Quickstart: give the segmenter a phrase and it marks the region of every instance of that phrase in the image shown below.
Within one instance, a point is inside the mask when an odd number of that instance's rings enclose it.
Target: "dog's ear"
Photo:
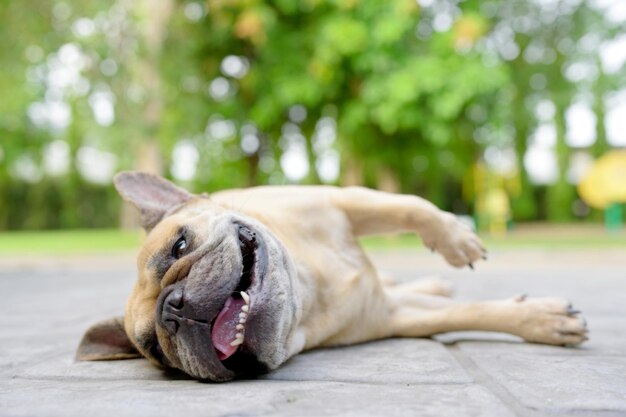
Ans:
[[[128,337],[124,329],[123,321],[123,317],[118,317],[97,323],[88,329],[84,335],[80,343],[76,353],[76,360],[82,361],[115,360],[137,358],[141,356]]]
[[[142,225],[146,231],[150,231],[163,217],[166,212],[172,208],[194,198],[192,194],[168,181],[158,176],[141,172],[120,172],[114,178],[114,183],[118,191],[123,198],[138,208],[141,214]]]

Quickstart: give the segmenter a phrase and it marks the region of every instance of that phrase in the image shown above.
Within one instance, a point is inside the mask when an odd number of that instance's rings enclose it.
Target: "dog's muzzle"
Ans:
[[[158,298],[156,315],[157,323],[166,333],[176,354],[177,358],[168,358],[172,364],[180,364],[182,370],[200,378],[221,381],[232,379],[235,375],[264,372],[266,367],[256,360],[253,343],[245,339],[246,330],[253,325],[255,294],[260,292],[267,262],[267,256],[263,240],[247,226],[239,225],[237,229],[240,255],[236,257],[241,264],[226,270],[222,261],[216,257],[225,255],[218,253],[207,253],[195,262],[187,277],[165,288]],[[173,352],[164,352],[168,357]]]

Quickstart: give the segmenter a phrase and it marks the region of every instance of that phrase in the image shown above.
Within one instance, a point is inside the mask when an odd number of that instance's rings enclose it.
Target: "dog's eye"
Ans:
[[[182,257],[185,253],[188,246],[185,237],[182,237],[177,240],[172,249],[172,256],[176,259],[178,259]]]

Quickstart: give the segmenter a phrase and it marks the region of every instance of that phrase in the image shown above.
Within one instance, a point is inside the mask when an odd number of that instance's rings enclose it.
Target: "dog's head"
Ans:
[[[298,297],[294,296],[293,282],[295,274],[293,265],[286,250],[268,228],[254,219],[216,204],[210,198],[193,195],[161,178],[143,173],[129,172],[116,175],[115,184],[121,195],[139,209],[147,236],[138,258],[138,280],[129,298],[124,317],[98,323],[87,331],[78,349],[77,358],[86,360],[119,359],[142,355],[158,365],[177,368],[196,378],[217,381],[229,380],[241,374],[252,374],[275,368],[287,359],[290,339],[299,319]]]

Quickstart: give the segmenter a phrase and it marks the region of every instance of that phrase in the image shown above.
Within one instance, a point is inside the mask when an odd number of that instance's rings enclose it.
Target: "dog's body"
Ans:
[[[577,345],[586,340],[586,323],[565,300],[555,298],[527,299],[520,297],[507,300],[475,303],[458,303],[448,298],[449,289],[440,281],[397,284],[378,273],[356,240],[362,235],[408,231],[418,233],[428,247],[442,254],[454,267],[469,266],[486,255],[478,237],[456,217],[415,196],[395,195],[361,188],[309,187],[267,187],[219,192],[209,198],[194,196],[160,178],[138,173],[122,173],[115,179],[119,192],[140,209],[148,235],[138,259],[139,278],[127,304],[123,328],[119,319],[101,323],[89,330],[79,348],[79,359],[108,359],[132,357],[137,351],[157,364],[180,369],[197,378],[224,382],[240,374],[274,369],[299,352],[316,347],[343,345],[396,336],[421,337],[454,330],[480,330],[508,332],[529,341],[561,345]]]

